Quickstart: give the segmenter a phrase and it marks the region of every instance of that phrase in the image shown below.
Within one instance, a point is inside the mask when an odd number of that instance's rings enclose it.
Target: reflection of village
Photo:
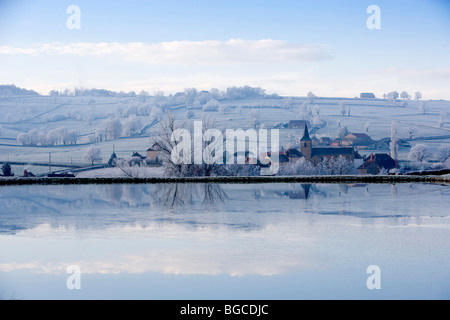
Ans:
[[[187,224],[193,228],[208,225],[222,225],[236,228],[259,229],[265,225],[264,215],[255,214],[260,212],[307,216],[318,214],[330,214],[346,212],[351,215],[358,213],[361,218],[377,218],[379,214],[391,215],[398,211],[405,215],[419,215],[430,207],[422,202],[415,207],[407,209],[401,200],[416,201],[423,192],[424,186],[403,184],[399,185],[331,184],[182,184],[123,184],[75,186],[56,185],[41,190],[36,186],[21,186],[19,190],[6,189],[0,196],[0,203],[2,210],[0,217],[0,234],[12,234],[44,224],[48,224],[56,228],[63,227],[71,229],[104,229],[134,225],[147,226],[155,223],[168,224],[174,223]],[[450,191],[448,186],[431,185],[426,187],[438,195],[448,195]],[[379,200],[371,204],[380,205],[381,214],[361,199],[373,197]],[[386,207],[389,202],[390,209],[386,213]],[[20,212],[16,212],[18,207],[22,208]],[[362,201],[354,202],[355,198]]]

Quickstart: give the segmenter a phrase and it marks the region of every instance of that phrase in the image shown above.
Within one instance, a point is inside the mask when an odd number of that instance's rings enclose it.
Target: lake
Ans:
[[[0,299],[156,299],[160,300],[239,299],[262,300],[337,299],[450,299],[450,186],[434,184],[213,184],[185,184],[40,185],[0,186]]]

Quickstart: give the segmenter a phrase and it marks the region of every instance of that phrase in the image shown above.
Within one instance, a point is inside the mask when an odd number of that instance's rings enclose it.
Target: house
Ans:
[[[360,96],[361,99],[374,99],[376,98],[374,94],[372,93],[361,93]]]
[[[345,146],[366,147],[371,145],[375,143],[374,142],[371,137],[364,133],[351,133],[344,137],[342,141],[342,145]]]
[[[355,150],[351,147],[312,147],[312,140],[309,135],[308,128],[306,124],[304,131],[303,137],[300,141],[300,152],[302,153],[306,160],[311,162],[315,166],[322,162],[325,158],[328,159],[337,158],[342,156],[353,163],[356,155]]]
[[[319,141],[319,144],[323,146],[330,146],[332,142],[331,138],[327,137],[321,137]]]
[[[304,129],[307,125],[307,121],[305,120],[291,120],[288,125],[288,129]]]
[[[293,148],[286,151],[285,154],[288,158],[290,163],[295,163],[300,160],[300,159],[304,157],[303,154],[297,149]]]
[[[365,175],[369,174],[371,175],[375,175],[379,174],[383,169],[388,172],[393,169],[398,168],[398,164],[396,160],[395,160],[388,154],[371,154],[358,169],[361,174]]]
[[[140,154],[137,152],[135,152],[132,154],[132,158],[134,158],[142,160],[146,159],[146,157],[144,157]]]
[[[160,164],[161,162],[160,155],[161,151],[157,144],[154,144],[152,147],[147,150],[147,157],[146,161],[149,163],[156,164]]]

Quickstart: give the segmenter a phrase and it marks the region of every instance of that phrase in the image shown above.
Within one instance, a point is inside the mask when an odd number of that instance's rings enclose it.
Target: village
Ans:
[[[306,164],[311,166],[304,172],[296,170],[298,175],[312,175],[319,172],[310,169],[317,168],[325,163],[329,166],[334,164],[337,159],[344,161],[346,169],[339,168],[335,171],[327,172],[331,174],[376,175],[399,174],[412,171],[409,165],[404,161],[403,166],[387,152],[383,152],[389,145],[390,141],[382,140],[375,141],[366,133],[356,133],[350,132],[345,128],[346,135],[337,138],[323,137],[318,138],[310,133],[308,120],[293,120],[286,124],[285,128],[302,132],[301,136],[294,144],[288,143],[288,147],[281,146],[279,151],[269,151],[259,157],[247,149],[243,150],[237,150],[231,160],[232,164],[239,164],[238,156],[245,158],[243,165],[261,168],[267,168],[271,166],[271,160],[276,156],[280,171],[272,175],[292,175],[292,171],[287,168]],[[51,155],[49,161],[49,170],[48,177],[74,178],[79,173],[107,168],[120,167],[137,168],[150,167],[163,169],[168,158],[159,144],[155,143],[144,152],[135,150],[128,158],[118,158],[114,149],[107,163],[93,164],[101,157],[93,155],[90,160],[92,160],[92,166],[77,168],[65,169],[58,172],[52,172]],[[9,163],[3,163],[1,175],[6,177],[15,175]],[[450,166],[450,156],[444,161],[434,168],[446,173]],[[32,178],[37,176],[25,169],[22,176]],[[231,163],[224,152],[223,160],[221,164],[225,165]],[[195,176],[202,175],[198,170],[190,173]],[[372,151],[380,148],[379,152],[367,152],[368,149]],[[260,162],[260,158],[266,160]]]

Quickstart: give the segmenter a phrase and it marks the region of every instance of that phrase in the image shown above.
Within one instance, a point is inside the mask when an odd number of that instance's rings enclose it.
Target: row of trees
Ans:
[[[406,91],[402,91],[400,94],[396,91],[392,91],[394,92],[385,93],[383,96],[384,99],[396,100],[400,98],[406,100],[411,99],[411,95]],[[414,99],[417,100],[422,100],[422,93],[419,91],[414,94]]]
[[[25,146],[45,146],[68,145],[72,145],[76,144],[79,137],[78,132],[70,130],[64,127],[59,127],[61,128],[54,129],[47,132],[37,130],[37,129],[30,130],[28,133],[20,133],[17,138],[17,142]]]
[[[316,166],[312,165],[311,162],[303,158],[294,163],[289,164],[280,168],[279,175],[285,176],[296,175],[351,175],[358,174],[357,170],[354,166],[353,162],[342,156],[335,158],[324,158],[321,163]]]
[[[123,137],[131,137],[136,135],[140,133],[143,127],[142,119],[133,115],[124,121],[122,121],[118,118],[112,118],[105,121],[100,127],[96,129],[94,134],[90,136],[90,143],[98,142],[102,142],[110,140],[114,140]]]
[[[417,144],[411,149],[408,155],[408,159],[413,162],[419,164],[424,164],[433,158],[433,153],[431,149],[428,145],[424,144]],[[437,157],[438,161],[443,162],[447,160],[450,156],[450,144],[442,144],[438,150]]]

